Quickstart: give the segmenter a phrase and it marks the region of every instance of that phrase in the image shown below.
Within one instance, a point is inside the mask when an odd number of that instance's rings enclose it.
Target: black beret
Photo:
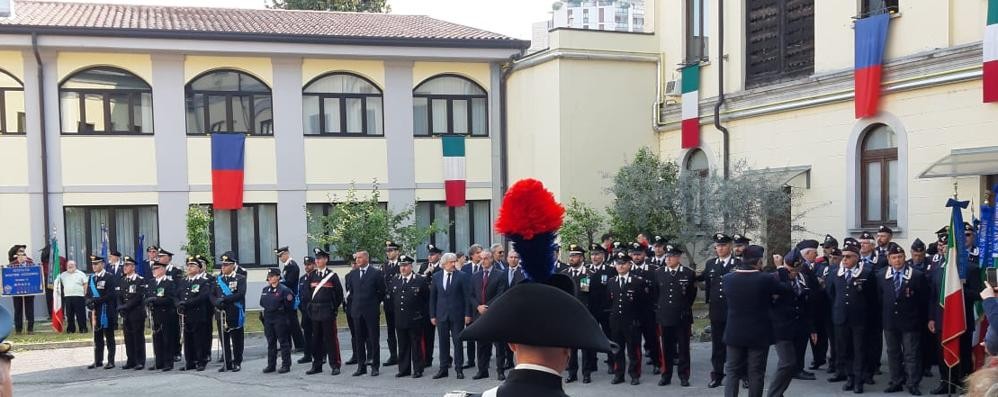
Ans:
[[[713,240],[715,243],[722,244],[732,243],[732,238],[729,236],[723,233],[717,233],[713,236]]]
[[[744,249],[742,253],[743,261],[753,261],[762,259],[765,251],[763,247],[756,245],[749,245]]]
[[[871,233],[868,231],[863,231],[860,235],[859,239],[867,240],[871,240],[875,239],[875,236]]]
[[[831,253],[831,256],[842,256],[842,250],[841,250],[837,247],[833,249]]]
[[[924,242],[918,238],[916,238],[913,242],[911,246],[911,250],[914,252],[923,252],[926,250],[926,246]]]
[[[820,246],[817,240],[809,239],[805,239],[798,243],[796,247],[798,250],[811,249],[816,249]]]

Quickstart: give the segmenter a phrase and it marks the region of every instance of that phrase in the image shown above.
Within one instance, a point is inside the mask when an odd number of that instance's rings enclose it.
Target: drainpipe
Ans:
[[[507,90],[507,83],[510,76],[513,71],[513,62],[518,56],[511,56],[505,63],[500,66],[500,109],[501,129],[500,152],[500,190],[504,196],[509,186],[508,173],[509,162],[508,159],[509,146],[508,131],[508,120],[507,103],[508,99]]]
[[[44,232],[46,244],[50,243],[52,238],[50,224],[50,201],[49,192],[47,156],[47,141],[45,125],[45,95],[43,66],[40,54],[38,48],[38,36],[36,32],[32,32],[31,36],[33,53],[36,61],[40,127],[41,160],[43,212]]]
[[[718,0],[718,57],[717,61],[718,79],[718,98],[714,108],[714,127],[722,133],[723,145],[723,177],[726,181],[729,177],[729,130],[721,124],[720,114],[720,110],[725,101],[724,88],[724,26],[724,10],[723,6],[724,0]]]

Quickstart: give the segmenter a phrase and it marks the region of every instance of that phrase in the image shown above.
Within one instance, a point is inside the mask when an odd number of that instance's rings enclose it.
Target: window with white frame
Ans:
[[[421,136],[448,134],[460,134],[474,136],[488,136],[488,97],[484,88],[467,78],[455,75],[439,75],[426,80],[417,86],[413,93],[414,109],[414,135]]]
[[[305,86],[303,93],[303,103],[304,131],[306,135],[360,135],[383,136],[383,97],[382,90],[369,80],[354,74],[342,72],[335,72],[318,77]]]

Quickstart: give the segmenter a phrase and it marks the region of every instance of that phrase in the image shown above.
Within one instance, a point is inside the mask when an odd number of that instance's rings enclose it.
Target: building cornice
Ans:
[[[650,62],[654,63],[659,61],[659,54],[648,52],[635,52],[586,49],[558,48],[543,50],[516,61],[513,65],[513,70],[519,70],[531,67],[558,59],[583,60],[613,61],[624,62]]]
[[[853,69],[843,69],[836,71],[814,75],[802,79],[763,86],[726,94],[724,110],[720,114],[722,121],[735,120],[850,101],[854,99],[854,78]],[[928,51],[891,60],[884,65],[884,76],[882,86],[882,94],[889,94],[980,79],[982,74],[982,48],[981,41],[969,44]],[[660,132],[680,129],[681,117],[681,105],[671,104],[661,111],[660,120],[665,121],[655,128]],[[700,100],[701,124],[713,124],[713,109],[717,96]]]

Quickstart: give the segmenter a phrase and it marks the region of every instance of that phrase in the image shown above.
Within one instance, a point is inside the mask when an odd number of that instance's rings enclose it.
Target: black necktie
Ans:
[[[447,290],[449,287],[450,282],[451,278],[451,273],[447,273],[447,276],[445,281],[444,290]]]

